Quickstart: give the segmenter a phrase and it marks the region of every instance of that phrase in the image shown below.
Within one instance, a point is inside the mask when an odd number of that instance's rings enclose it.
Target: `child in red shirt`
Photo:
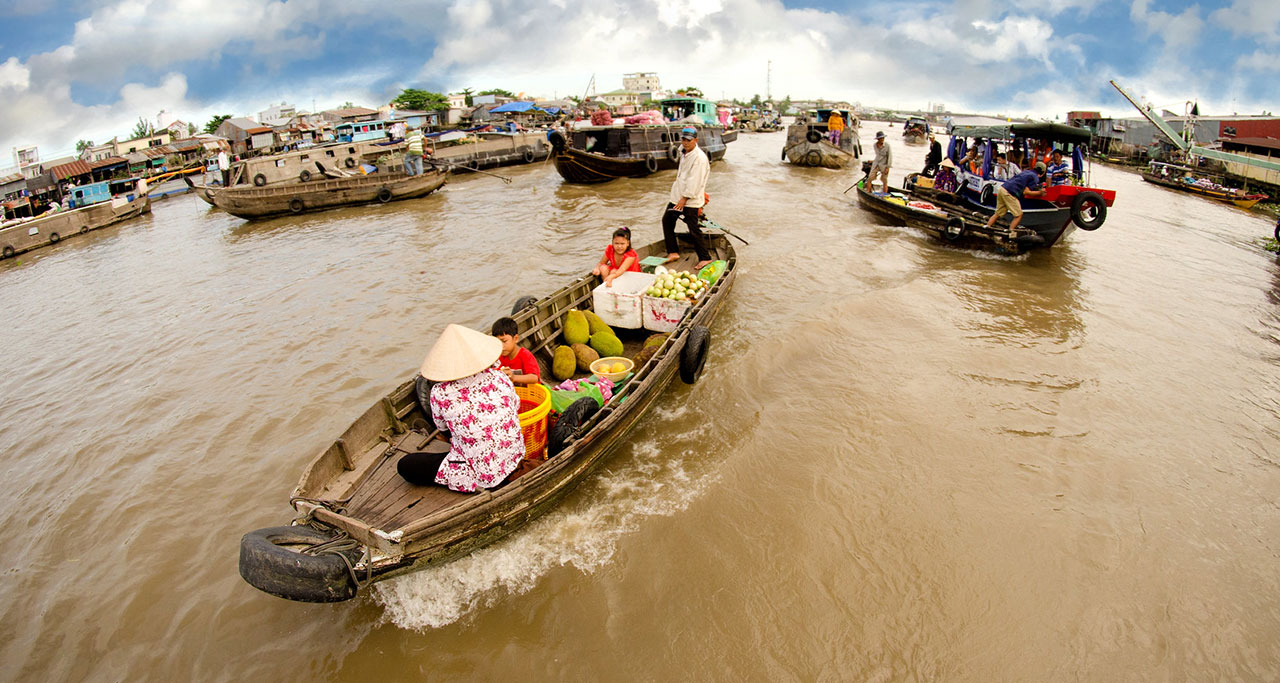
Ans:
[[[604,256],[591,274],[601,276],[606,286],[611,287],[611,282],[625,272],[642,272],[637,253],[631,247],[631,231],[627,226],[614,231],[611,245],[607,247]]]
[[[518,345],[518,325],[511,317],[503,317],[494,322],[490,333],[502,342],[502,350],[498,360],[501,369],[516,385],[527,385],[540,383],[540,370],[536,359],[530,350]]]

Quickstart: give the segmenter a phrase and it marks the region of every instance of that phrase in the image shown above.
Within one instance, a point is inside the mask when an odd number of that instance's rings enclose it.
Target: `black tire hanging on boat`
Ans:
[[[966,227],[964,220],[958,217],[951,217],[941,229],[940,234],[941,238],[945,241],[953,243],[958,241],[965,235]]]
[[[239,561],[239,572],[246,582],[258,589],[275,596],[296,601],[319,603],[329,603],[349,600],[356,595],[357,589],[347,564],[342,558],[330,553],[307,555],[291,548],[299,546],[311,546],[331,540],[333,536],[306,526],[285,526],[260,529],[246,534],[242,537]],[[353,564],[359,560],[361,553],[354,549],[342,552]]]
[[[657,172],[659,166],[657,158],[652,155],[650,155],[645,158],[645,167],[648,172],[651,173]]]
[[[810,129],[806,134],[806,140],[811,143],[818,143],[822,139],[822,135],[818,130],[814,129]]]
[[[297,198],[290,199],[289,206],[291,212],[296,214],[302,212],[305,207],[301,199]]]
[[[86,225],[87,226],[82,226],[82,227],[79,232],[83,235],[83,234],[87,234],[90,232],[90,228]]]
[[[822,154],[816,150],[810,150],[806,155],[804,159],[806,166],[822,166]]]
[[[418,402],[424,413],[427,426],[426,433],[430,433],[436,430],[436,426],[434,422],[430,405],[430,393],[435,383],[419,374],[415,378],[415,392]]]
[[[985,184],[981,191],[979,199],[981,204],[985,206],[994,205],[995,199],[995,183]]]
[[[682,146],[679,144],[672,144],[668,150],[668,157],[670,161],[678,163],[680,159],[680,155]]]
[[[1105,221],[1107,210],[1104,198],[1099,194],[1091,191],[1081,193],[1074,198],[1071,208],[1071,218],[1081,230],[1092,231],[1098,229]],[[1086,206],[1092,205],[1094,209],[1094,215],[1092,219],[1085,218]]]
[[[526,295],[518,298],[513,305],[511,312],[513,316],[530,307],[536,304],[537,298],[530,295]]]
[[[560,415],[556,423],[552,428],[548,436],[548,456],[554,456],[565,449],[569,441],[581,426],[599,409],[599,405],[594,398],[586,397],[577,400],[568,406]]]
[[[781,153],[781,160],[786,162],[787,158],[787,149],[785,145],[783,146]]]
[[[532,163],[535,158],[535,154],[532,148],[526,148],[523,154],[523,159],[525,163]]]
[[[50,243],[56,243],[60,241],[62,236],[57,232],[50,232],[49,239]]]
[[[261,173],[257,173],[252,179],[253,185],[258,187],[265,186],[267,182],[267,179],[265,175]]]
[[[699,378],[704,368],[709,347],[710,339],[710,331],[703,325],[693,325],[690,329],[681,353],[679,361],[679,371],[682,381],[690,385],[695,383]]]
[[[15,249],[10,245],[5,245],[0,253],[0,258],[12,258],[15,254]]]
[[[345,167],[349,169],[354,168],[357,164],[357,160],[353,157],[347,157],[343,163]]]
[[[392,193],[390,189],[386,187],[382,187],[377,194],[377,198],[379,202],[385,203],[389,202],[392,198]]]
[[[554,150],[558,151],[566,146],[566,137],[559,131],[553,131],[548,135],[548,139]]]
[[[1280,243],[1280,220],[1278,220],[1274,233],[1275,239]]]
[[[299,178],[300,182],[309,182],[312,177],[312,172],[308,169],[304,169],[299,173]]]

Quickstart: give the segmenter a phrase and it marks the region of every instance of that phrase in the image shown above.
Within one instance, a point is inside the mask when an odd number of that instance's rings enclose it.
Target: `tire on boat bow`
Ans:
[[[652,155],[645,157],[645,167],[648,172],[653,173],[658,171],[658,162],[656,157]]]
[[[382,187],[377,194],[377,200],[380,202],[385,203],[389,202],[392,198],[392,193],[390,189],[386,187]]]
[[[1107,209],[1104,199],[1100,194],[1090,191],[1080,193],[1074,198],[1071,208],[1071,218],[1081,230],[1092,231],[1098,229],[1105,221]]]
[[[304,602],[323,603],[348,600],[356,595],[357,587],[351,567],[362,557],[352,542],[342,549],[324,549],[319,545],[339,538],[306,526],[285,526],[260,529],[246,534],[242,537],[238,570],[246,582],[258,589],[281,598]]]
[[[944,241],[952,243],[959,241],[964,235],[966,231],[966,226],[964,220],[958,217],[951,217],[939,232]]]
[[[811,143],[818,143],[821,139],[821,133],[815,129],[810,129],[806,134],[806,140]]]

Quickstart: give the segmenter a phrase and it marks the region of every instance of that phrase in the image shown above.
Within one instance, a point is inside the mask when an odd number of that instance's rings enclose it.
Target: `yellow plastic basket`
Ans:
[[[521,401],[535,403],[536,407],[519,413],[518,417],[526,449],[526,458],[545,459],[548,433],[547,419],[552,407],[549,391],[541,383],[525,386],[516,386],[515,390]]]

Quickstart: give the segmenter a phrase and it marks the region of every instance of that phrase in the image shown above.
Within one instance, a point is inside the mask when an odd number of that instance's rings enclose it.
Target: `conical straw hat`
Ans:
[[[466,377],[479,372],[494,364],[501,354],[502,342],[495,337],[455,324],[450,324],[444,330],[425,358],[420,370],[423,377],[435,381],[449,381]]]

